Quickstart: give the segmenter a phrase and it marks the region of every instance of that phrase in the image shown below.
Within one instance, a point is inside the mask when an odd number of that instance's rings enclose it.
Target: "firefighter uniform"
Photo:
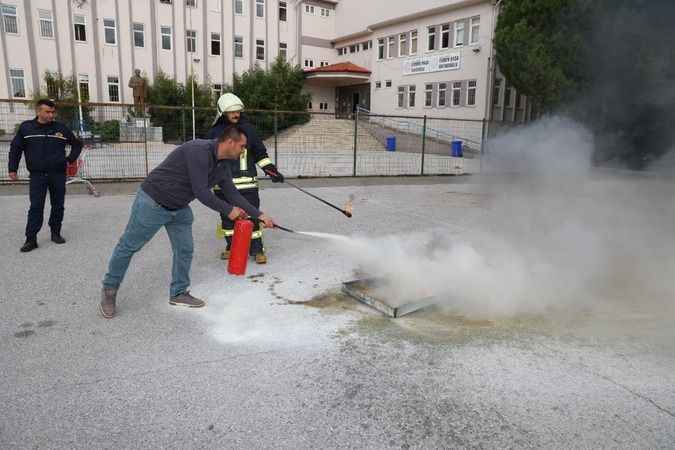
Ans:
[[[25,155],[26,166],[30,175],[29,188],[30,206],[25,234],[27,241],[35,241],[38,233],[42,226],[46,194],[50,194],[51,210],[49,220],[49,225],[53,235],[60,235],[62,222],[64,214],[64,200],[66,189],[66,162],[73,162],[77,160],[82,150],[83,144],[64,124],[54,121],[44,124],[38,122],[37,118],[21,123],[10,146],[8,166],[9,172],[17,172],[22,154]],[[71,147],[70,153],[66,157],[65,148],[69,143]]]
[[[274,166],[261,139],[257,135],[255,129],[243,114],[238,123],[247,135],[247,145],[238,161],[227,161],[232,165],[233,182],[242,195],[255,207],[259,209],[260,203],[256,166],[264,170]],[[217,229],[217,236],[226,238],[228,250],[230,247],[235,223],[226,216],[221,214],[221,223]],[[261,224],[256,222],[251,241],[250,254],[254,256],[264,253]],[[225,128],[229,123],[227,119],[223,114],[217,121],[208,133],[208,138],[214,139],[221,135]],[[216,186],[214,191],[217,196],[223,198],[220,188]]]

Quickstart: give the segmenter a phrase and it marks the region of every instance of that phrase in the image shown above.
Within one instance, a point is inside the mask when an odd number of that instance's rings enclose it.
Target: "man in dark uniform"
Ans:
[[[253,125],[240,113],[244,108],[243,102],[235,95],[231,93],[226,93],[219,98],[217,105],[219,116],[206,137],[212,139],[220,135],[227,126],[236,124],[242,128],[248,137],[248,143],[239,160],[233,162],[232,172],[234,185],[249,203],[258,208],[260,204],[256,165],[275,182],[284,182],[284,177],[279,172],[268,156],[267,151],[262,141],[258,136]],[[251,241],[250,253],[258,264],[265,264],[267,260],[262,239],[262,227],[257,223]],[[221,254],[221,259],[228,259],[229,255],[234,226],[234,222],[221,213],[221,225],[217,233],[226,239],[226,248]],[[217,185],[213,192],[223,199],[221,190]]]
[[[48,190],[50,195],[51,211],[48,223],[51,229],[51,240],[58,244],[64,244],[65,240],[61,235],[61,229],[64,213],[64,201],[66,190],[66,162],[73,162],[77,160],[81,152],[83,144],[65,125],[54,120],[56,112],[54,101],[42,99],[36,103],[36,118],[21,123],[10,147],[8,168],[10,180],[18,180],[17,173],[22,153],[25,154],[26,165],[29,172],[29,190],[30,204],[26,229],[26,240],[21,248],[21,252],[28,252],[38,248],[37,235],[42,227],[45,201]],[[66,157],[65,148],[68,143],[71,147],[70,153]]]

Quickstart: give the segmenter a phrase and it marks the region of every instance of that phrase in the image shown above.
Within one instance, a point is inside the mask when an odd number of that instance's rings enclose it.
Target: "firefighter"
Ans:
[[[58,244],[65,244],[65,239],[60,235],[64,213],[64,201],[66,190],[66,162],[76,162],[81,152],[83,144],[66,125],[54,120],[56,112],[54,102],[48,99],[39,99],[36,104],[36,118],[21,123],[14,138],[11,142],[8,163],[9,178],[14,181],[18,180],[17,172],[22,154],[25,154],[26,166],[29,172],[29,193],[30,203],[25,234],[27,239],[21,248],[21,252],[28,252],[38,248],[37,235],[42,227],[46,195],[49,190],[51,209],[49,223],[51,230],[51,240]],[[68,143],[71,147],[70,153],[66,156],[65,148]]]
[[[284,177],[268,157],[267,150],[262,141],[257,134],[253,126],[242,113],[244,106],[243,102],[235,95],[227,92],[218,99],[217,104],[218,116],[207,137],[212,139],[219,135],[225,127],[231,124],[238,124],[244,131],[248,138],[248,144],[242,153],[238,161],[233,161],[232,171],[234,184],[241,194],[254,206],[258,208],[260,204],[256,165],[275,182],[284,182]],[[250,254],[258,264],[267,264],[267,258],[263,244],[262,233],[262,228],[257,221],[251,240]],[[221,254],[221,259],[225,260],[229,259],[234,223],[226,216],[221,213],[221,223],[218,229],[218,236],[226,238],[226,247]],[[222,199],[222,192],[219,186],[215,186],[214,193]]]

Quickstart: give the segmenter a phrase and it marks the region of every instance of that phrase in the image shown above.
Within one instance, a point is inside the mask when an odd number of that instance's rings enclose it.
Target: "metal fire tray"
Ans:
[[[430,297],[402,303],[398,305],[392,305],[385,300],[376,296],[375,290],[379,284],[385,280],[379,278],[365,278],[342,283],[342,290],[343,292],[353,298],[371,307],[392,318],[397,318],[429,306],[433,303]]]

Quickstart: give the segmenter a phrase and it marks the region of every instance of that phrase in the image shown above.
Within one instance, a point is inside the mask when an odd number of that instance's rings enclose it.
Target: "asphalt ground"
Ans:
[[[340,283],[356,277],[353,262],[322,241],[272,230],[265,234],[269,265],[250,265],[246,277],[229,276],[218,256],[222,243],[215,238],[215,214],[195,202],[195,256],[192,269],[193,293],[209,302],[203,310],[176,309],[168,304],[171,252],[163,230],[135,257],[118,298],[118,317],[105,321],[97,313],[101,279],[112,250],[126,224],[135,186],[98,184],[102,197],[87,196],[78,186],[69,190],[63,233],[68,242],[61,246],[50,243],[46,229],[39,236],[40,249],[21,255],[27,198],[20,187],[2,188],[0,240],[3,250],[0,262],[0,448],[407,448],[672,448],[675,437],[675,342],[671,315],[634,304],[546,315],[520,316],[486,322],[431,308],[400,319],[389,319],[339,294]],[[375,236],[390,234],[401,236],[433,226],[461,236],[480,219],[483,207],[474,177],[302,180],[302,187],[339,204],[354,195],[354,216],[351,220],[293,189],[267,186],[261,193],[263,209],[283,225],[300,230]]]

